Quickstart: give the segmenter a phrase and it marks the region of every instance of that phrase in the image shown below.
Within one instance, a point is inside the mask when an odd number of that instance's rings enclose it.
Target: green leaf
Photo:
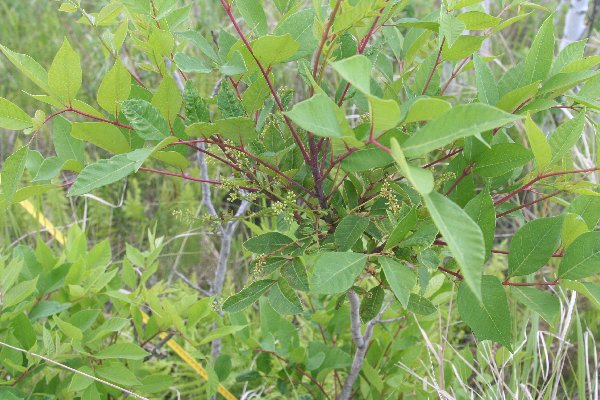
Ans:
[[[94,355],[95,358],[102,359],[119,359],[138,360],[142,360],[150,354],[150,353],[138,346],[137,344],[128,342],[119,343],[113,344],[101,350]]]
[[[334,235],[335,243],[337,244],[339,251],[348,251],[360,238],[369,225],[369,219],[356,215],[348,215],[341,220],[336,228]]]
[[[402,239],[403,240],[410,230],[414,228],[417,222],[417,213],[416,209],[407,205],[403,205],[400,211],[400,216],[396,224],[396,226],[390,234],[386,242],[384,250],[387,250],[399,243]]]
[[[239,51],[234,51],[227,62],[223,64],[219,68],[220,72],[225,75],[230,76],[241,74],[247,71],[246,63],[242,55]]]
[[[543,23],[530,46],[528,54],[525,60],[525,83],[531,83],[537,81],[544,80],[547,76],[551,68],[554,57],[554,30],[553,13]]]
[[[404,152],[407,157],[418,157],[451,143],[458,139],[475,135],[482,132],[496,128],[515,121],[521,119],[522,117],[509,114],[503,111],[491,106],[479,103],[459,105],[451,109],[415,132],[412,136],[403,143],[403,148]]]
[[[72,339],[77,341],[81,341],[83,339],[83,335],[82,330],[68,322],[62,320],[62,319],[55,315],[53,316],[53,320],[59,328],[68,339]]]
[[[290,119],[302,128],[319,136],[326,137],[340,138],[347,137],[354,137],[354,133],[350,127],[343,110],[339,107],[326,95],[322,93],[318,93],[310,98],[295,105],[292,110],[285,113]]]
[[[179,36],[183,37],[188,40],[196,46],[205,55],[215,62],[219,62],[220,60],[217,54],[211,44],[200,32],[196,31],[177,32]]]
[[[126,153],[131,151],[130,143],[119,129],[118,127],[104,122],[74,122],[72,125],[71,134],[74,138],[91,143],[100,148],[114,154]]]
[[[600,285],[590,282],[580,282],[563,279],[561,282],[561,286],[567,289],[574,290],[586,297],[596,308],[600,309]]]
[[[117,60],[113,66],[104,77],[98,89],[97,98],[98,105],[113,116],[117,116],[121,109],[121,102],[128,99],[131,91],[131,77],[129,72],[122,64],[120,60]]]
[[[0,128],[11,130],[21,130],[29,128],[33,125],[32,118],[19,107],[5,98],[0,97]]]
[[[466,28],[465,24],[462,21],[451,14],[446,12],[442,10],[440,14],[439,21],[439,32],[440,36],[445,38],[447,42],[449,47],[453,46],[456,41],[461,35]]]
[[[512,287],[511,290],[517,300],[527,307],[531,309],[542,317],[547,322],[552,325],[554,325],[554,320],[560,311],[560,303],[558,299],[550,293],[531,287]]]
[[[257,134],[254,120],[246,117],[232,117],[218,120],[213,123],[203,122],[194,123],[186,128],[186,133],[191,136],[198,136],[209,137],[215,134],[219,134],[225,138],[238,143],[242,140],[247,143],[250,142],[256,138]]]
[[[392,157],[386,153],[382,152],[381,149],[374,147],[367,147],[353,152],[347,157],[342,160],[341,165],[344,170],[348,172],[362,172],[372,170],[372,169],[384,167],[393,162]]]
[[[116,362],[111,362],[113,363],[105,364],[95,369],[97,376],[120,385],[127,387],[138,386],[142,385],[130,368],[127,368],[124,364]]]
[[[269,302],[273,308],[275,310],[280,314],[284,315],[297,314],[302,313],[304,309],[300,300],[290,285],[284,280],[279,280],[277,285],[273,286],[268,296]]]
[[[415,274],[406,266],[388,257],[380,257],[378,260],[383,269],[387,281],[391,289],[395,296],[405,309],[406,307],[407,309],[412,289],[414,288],[417,282]]]
[[[72,126],[70,122],[61,116],[56,116],[53,121],[53,139],[55,151],[59,159],[65,162],[71,160],[77,161],[81,165],[81,169],[85,163],[84,150],[84,143],[71,135]]]
[[[421,96],[408,103],[406,114],[402,120],[403,124],[414,122],[428,121],[434,119],[451,109],[451,104],[445,100],[433,97],[429,97]]]
[[[535,123],[528,114],[524,124],[527,137],[532,151],[536,160],[538,170],[541,171],[551,163],[552,151],[544,133],[542,131]]]
[[[475,55],[473,58],[474,67],[476,75],[476,82],[479,100],[483,103],[491,105],[495,105],[499,99],[499,95],[497,82],[487,64],[483,61],[479,55]]]
[[[287,236],[278,232],[270,232],[254,237],[244,242],[243,246],[249,251],[256,254],[269,254],[273,253],[284,254],[292,252],[297,246],[294,242],[294,240]]]
[[[262,0],[236,0],[236,5],[245,21],[252,31],[258,36],[262,36],[267,34],[268,30],[267,20]]]
[[[450,250],[460,267],[466,283],[474,294],[477,299],[481,300],[481,279],[485,256],[485,245],[482,231],[466,212],[448,198],[436,192],[432,192],[424,197],[427,208],[435,224],[440,231]]]
[[[475,197],[468,202],[464,209],[464,210],[479,226],[482,232],[485,244],[485,249],[486,259],[490,252],[494,241],[496,224],[496,212],[493,200],[490,194],[487,190],[483,190]]]
[[[392,156],[398,165],[401,171],[407,179],[419,193],[425,195],[431,192],[434,187],[434,181],[432,172],[430,170],[409,165],[401,148],[396,139],[392,138],[390,142],[391,147]]]
[[[224,326],[216,328],[210,331],[210,333],[202,338],[198,344],[200,345],[212,342],[213,341],[233,334],[247,327],[243,325],[231,325],[229,326]]]
[[[464,24],[466,30],[482,30],[494,27],[500,23],[503,19],[478,11],[469,11],[460,14],[456,17]]]
[[[264,292],[278,282],[274,280],[260,280],[254,282],[236,294],[233,295],[226,299],[222,307],[223,311],[231,313],[239,312],[257,301]]]
[[[370,59],[363,55],[356,55],[330,64],[344,79],[350,83],[366,96],[369,103],[373,132],[382,132],[394,128],[400,121],[401,114],[399,105],[396,101],[389,99],[382,99],[372,94],[370,88],[372,65]]]
[[[297,258],[283,266],[280,270],[281,274],[291,287],[297,290],[304,291],[309,291],[309,283],[307,273],[304,265],[300,259]]]
[[[177,66],[181,71],[189,73],[208,73],[212,72],[213,68],[201,59],[181,52],[179,52],[174,55],[174,60]]]
[[[0,44],[0,49],[11,62],[16,67],[26,76],[30,79],[43,90],[48,93],[50,92],[48,84],[48,73],[41,65],[28,55],[17,53]]]
[[[367,256],[364,254],[348,252],[323,252],[317,260],[311,278],[311,291],[315,293],[326,294],[334,294],[343,292],[347,290],[353,285],[355,280],[360,274],[366,266]]]
[[[573,213],[566,213],[561,233],[561,240],[562,244],[565,248],[569,246],[576,238],[585,233],[589,231],[589,229],[586,223],[582,217],[577,214]]]
[[[445,44],[442,53],[442,57],[444,61],[452,62],[461,60],[471,55],[480,49],[482,44],[486,37],[484,36],[460,35],[456,41],[453,46],[449,47]]]
[[[549,143],[552,153],[550,164],[553,164],[562,160],[563,156],[573,148],[581,136],[584,127],[585,119],[585,113],[580,112],[577,116],[565,122],[558,127],[550,137]]]
[[[318,43],[311,28],[315,17],[315,13],[313,9],[307,8],[306,9],[302,9],[286,18],[276,27],[273,33],[276,35],[281,36],[288,34],[299,44],[299,48],[292,59],[297,59],[311,55],[316,48]]]
[[[197,122],[208,122],[210,119],[210,114],[207,103],[200,96],[198,92],[195,88],[191,80],[187,80],[183,94],[184,109],[185,108],[186,125],[190,125]]]
[[[56,55],[48,72],[48,82],[51,93],[56,96],[66,104],[71,104],[80,88],[82,83],[82,72],[79,55],[75,52],[66,38],[61,47]]]
[[[558,274],[559,278],[574,280],[585,278],[593,275],[600,271],[600,232],[596,231],[594,232],[588,232],[581,235],[571,243],[565,252],[559,267]]]
[[[25,145],[9,156],[4,162],[2,166],[2,170],[0,175],[1,179],[1,183],[6,206],[11,203],[24,172],[27,158],[28,149]]]
[[[68,389],[71,392],[77,392],[82,391],[89,387],[95,381],[91,379],[79,374],[74,373],[69,384]],[[88,375],[94,376],[94,372],[91,368],[87,366],[83,366],[77,370]]]
[[[412,312],[416,314],[423,315],[429,315],[433,313],[437,310],[431,301],[415,293],[410,294],[409,302],[407,307],[407,311]]]
[[[31,296],[37,291],[37,283],[38,279],[37,277],[31,280],[21,282],[17,284],[5,292],[2,303],[2,308],[5,309],[16,305],[24,301]]]
[[[13,333],[21,345],[26,349],[31,349],[35,344],[37,340],[36,334],[34,330],[33,326],[29,318],[23,313],[19,313],[15,316],[14,316],[10,322],[10,326]]]
[[[181,92],[175,81],[172,77],[168,76],[168,77],[163,78],[158,88],[154,94],[151,102],[153,106],[157,108],[165,119],[171,122],[171,126],[177,118],[181,108],[182,98]]]
[[[552,255],[558,246],[563,222],[563,216],[558,217],[540,218],[529,222],[522,226],[513,237],[510,244],[508,260],[509,264],[509,272],[510,276],[517,276],[528,275],[535,272],[545,265]]]
[[[250,43],[253,50],[254,55],[263,66],[266,69],[274,65],[282,63],[291,59],[296,53],[299,48],[299,43],[289,34],[281,36],[271,35],[262,36]],[[258,70],[256,62],[243,43],[239,41],[229,49],[228,60],[230,60],[232,55],[238,50],[241,54],[249,72],[254,72]]]
[[[170,131],[168,123],[161,115],[158,109],[147,101],[139,99],[133,99],[123,102],[122,112],[140,137],[146,140],[161,140],[168,136]]]
[[[562,71],[563,67],[569,64],[574,60],[579,60],[583,58],[587,39],[585,39],[570,43],[562,49],[558,55],[554,60],[550,74],[550,76],[556,75]]]
[[[375,286],[366,293],[360,305],[359,315],[364,322],[370,321],[377,316],[382,307],[385,293],[381,286]]]
[[[118,181],[138,170],[146,159],[151,153],[153,149],[139,149],[129,153],[117,155],[109,159],[100,160],[85,167],[78,176],[68,193],[69,196],[76,196],[88,193],[95,189]]]
[[[460,315],[463,320],[472,330],[478,340],[491,340],[501,344],[510,349],[512,340],[511,333],[511,319],[506,296],[503,286],[497,278],[493,276],[485,275],[482,277],[481,288],[482,297],[480,302],[475,294],[474,295],[469,286],[465,282],[460,285],[458,293],[458,308]]]
[[[536,95],[539,89],[539,81],[537,81],[525,86],[519,87],[509,91],[500,98],[496,105],[500,109],[511,113],[516,111],[518,107]]]
[[[490,178],[498,177],[506,174],[528,163],[533,157],[532,153],[521,145],[516,143],[502,143],[491,146],[491,148],[486,150],[479,156],[474,172],[483,177]]]
[[[568,207],[566,211],[570,213],[574,213],[580,215],[586,223],[589,229],[591,230],[595,229],[597,225],[600,220],[600,197],[594,196],[576,196]]]

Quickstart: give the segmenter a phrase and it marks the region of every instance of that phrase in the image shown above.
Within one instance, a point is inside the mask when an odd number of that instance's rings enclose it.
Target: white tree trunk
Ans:
[[[570,0],[569,4],[569,8],[565,17],[565,22],[563,34],[560,44],[560,48],[561,50],[569,44],[582,38],[586,30],[586,16],[589,9],[589,0]]]

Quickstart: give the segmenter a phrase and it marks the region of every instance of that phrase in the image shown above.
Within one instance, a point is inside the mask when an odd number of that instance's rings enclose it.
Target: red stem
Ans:
[[[179,177],[183,179],[197,182],[201,182],[206,183],[218,185],[223,185],[223,181],[212,180],[208,180],[197,178],[181,173],[175,173],[167,171],[154,169],[150,168],[141,167],[139,170],[165,175]],[[259,189],[245,186],[240,186],[240,188],[249,191],[257,191]]]

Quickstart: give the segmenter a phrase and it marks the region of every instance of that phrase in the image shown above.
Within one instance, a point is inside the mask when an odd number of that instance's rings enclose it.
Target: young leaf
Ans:
[[[415,208],[405,205],[400,209],[400,216],[398,219],[396,226],[390,234],[388,238],[384,249],[387,250],[395,245],[405,238],[409,231],[414,228],[417,222],[417,212]]]
[[[347,157],[342,160],[341,165],[344,170],[348,172],[361,172],[383,167],[388,165],[393,162],[392,157],[375,147],[367,147],[353,152]]]
[[[528,275],[535,272],[546,264],[558,246],[560,239],[561,229],[563,222],[563,216],[556,217],[540,218],[529,222],[522,226],[513,237],[510,244],[508,260],[509,264],[509,272],[510,276],[517,276]]]
[[[411,292],[417,282],[415,274],[406,266],[388,257],[380,257],[378,261],[382,267],[387,281],[391,289],[395,296],[405,309],[408,307]]]
[[[554,15],[551,14],[543,23],[535,37],[531,45],[525,61],[525,83],[531,83],[537,81],[544,80],[547,76],[552,66],[552,62],[554,57],[554,23],[553,21]]]
[[[0,97],[0,128],[11,130],[22,130],[30,127],[33,125],[32,118],[19,107],[5,98]]]
[[[51,93],[56,96],[66,104],[71,104],[80,88],[82,83],[82,72],[79,55],[75,52],[66,38],[61,47],[56,55],[48,72],[48,82]]]
[[[558,276],[565,279],[575,280],[588,277],[600,271],[600,232],[596,231],[582,234],[572,242],[565,252],[559,267]]]
[[[441,11],[439,19],[439,34],[446,39],[446,44],[447,42],[449,47],[453,46],[456,41],[460,36],[466,28],[464,23],[462,21],[451,14],[444,11]]]
[[[415,132],[412,136],[403,143],[403,148],[404,152],[407,157],[418,157],[451,143],[458,139],[470,136],[508,124],[522,118],[521,116],[512,115],[494,107],[479,103],[459,105],[451,109]]]
[[[71,135],[71,131],[72,127],[70,122],[61,116],[56,116],[53,121],[53,137],[54,147],[58,158],[64,162],[71,160],[75,160],[80,164],[82,169],[85,163],[84,154],[84,143]]]
[[[123,102],[123,106],[122,111],[125,116],[131,125],[136,131],[140,137],[146,140],[161,140],[168,136],[170,131],[168,123],[161,115],[158,109],[151,104],[144,100],[138,99],[132,99]]]
[[[582,134],[585,120],[585,113],[580,112],[577,116],[561,124],[554,132],[550,138],[549,142],[552,153],[552,157],[550,163],[551,164],[558,162],[562,159],[564,155],[574,147]]]
[[[353,285],[355,280],[360,274],[366,266],[367,256],[363,254],[348,252],[323,252],[318,258],[311,277],[311,291],[315,293],[326,294],[334,294],[343,292],[347,290]]]
[[[571,203],[568,207],[566,211],[570,213],[574,213],[580,215],[586,223],[590,230],[594,230],[600,220],[600,197],[594,196],[577,196]]]
[[[254,33],[258,36],[262,36],[267,34],[268,30],[267,20],[262,0],[236,0],[236,5],[245,21]]]
[[[481,301],[473,293],[468,285],[464,282],[460,285],[458,293],[458,309],[461,317],[466,324],[471,328],[478,340],[491,340],[506,346],[510,351],[512,342],[511,331],[511,319],[504,287],[496,277],[488,275],[483,275],[481,285],[481,292],[482,296]]]
[[[104,77],[98,89],[97,98],[98,104],[106,111],[112,115],[118,115],[121,108],[121,102],[128,99],[131,91],[131,77],[129,72],[122,64],[120,60],[117,60],[113,66]]]
[[[181,92],[173,78],[169,76],[164,78],[161,82],[153,97],[151,102],[153,106],[159,110],[162,116],[173,124],[176,119],[181,107],[182,100],[182,96]]]
[[[369,224],[369,219],[355,215],[348,215],[342,219],[336,228],[334,235],[335,241],[340,251],[347,251],[359,240]]]
[[[100,377],[120,385],[127,386],[125,387],[139,386],[143,384],[140,382],[132,371],[132,369],[127,367],[121,363],[117,362],[113,362],[109,364],[104,364],[95,370],[96,374]],[[94,385],[89,387],[95,387]]]
[[[533,158],[532,153],[521,145],[516,143],[500,143],[483,152],[474,168],[474,172],[483,177],[490,178],[502,176],[528,163]]]
[[[24,172],[27,158],[28,149],[25,145],[9,156],[2,165],[1,178],[1,182],[5,203],[7,205],[11,203]]]
[[[525,121],[525,131],[532,151],[536,160],[538,170],[541,171],[550,164],[552,156],[552,151],[544,133],[542,131],[535,123],[528,114]]]
[[[257,301],[264,292],[278,282],[274,280],[260,280],[252,283],[248,286],[225,300],[222,307],[223,311],[231,313],[239,312]]]
[[[450,250],[460,267],[466,283],[477,299],[481,300],[481,279],[485,255],[485,245],[482,232],[479,227],[463,209],[446,197],[436,192],[432,192],[424,197],[427,208],[435,224],[440,231]]]

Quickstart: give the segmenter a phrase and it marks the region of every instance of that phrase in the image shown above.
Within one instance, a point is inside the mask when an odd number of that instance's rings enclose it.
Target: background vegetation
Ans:
[[[80,197],[66,197],[63,190],[51,190],[28,200],[66,236],[65,245],[34,216],[17,203],[0,210],[0,262],[3,311],[0,317],[0,341],[44,355],[44,360],[4,346],[0,351],[2,382],[0,398],[15,399],[45,398],[72,399],[124,398],[124,392],[53,365],[52,360],[149,398],[210,398],[224,387],[238,398],[333,398],[339,394],[344,379],[339,375],[350,367],[353,350],[349,329],[349,304],[340,300],[309,304],[306,319],[279,315],[265,298],[244,311],[223,315],[210,290],[222,252],[222,229],[229,222],[209,217],[202,203],[202,185],[152,174],[139,173]],[[547,287],[559,301],[548,301],[540,307],[528,302],[525,291],[509,304],[515,318],[511,324],[514,353],[489,341],[477,341],[468,326],[459,319],[456,303],[456,285],[443,272],[430,275],[421,296],[436,308],[408,312],[395,304],[386,324],[378,325],[354,392],[355,398],[597,398],[600,392],[599,381],[600,294],[597,286]],[[100,82],[114,62],[100,43],[113,39],[105,28],[88,26],[81,14],[60,3],[34,0],[7,0],[0,2],[0,43],[12,50],[31,55],[43,66],[50,65],[65,36],[80,55],[85,82]],[[506,7],[508,16],[527,15],[493,37],[481,50],[497,77],[526,56],[539,27],[552,11],[558,41],[570,32],[564,28],[570,1],[510,2],[486,2],[490,15],[497,15]],[[250,252],[241,245],[250,237],[263,231],[266,224],[285,224],[284,216],[262,219],[257,207],[230,233],[233,239],[223,294],[225,298],[245,287],[256,267]],[[40,102],[29,95],[40,91],[5,58],[0,58],[0,96],[20,105],[31,116],[40,108]],[[493,248],[507,250],[510,237],[531,217],[555,216],[578,195],[570,193],[525,208],[522,215],[498,224]],[[229,21],[217,1],[206,0],[176,2],[189,18],[178,30],[194,29],[210,39],[217,21]],[[591,121],[569,161],[577,169],[599,165],[595,122]],[[448,86],[448,94],[460,99],[477,97],[476,73],[468,67]],[[286,82],[294,92],[294,102],[309,97],[292,64],[274,70],[277,82]],[[586,12],[586,55],[597,55],[600,36],[594,28],[597,2],[590,2]],[[161,79],[143,68],[143,55],[126,45],[121,57],[139,68],[140,77],[148,87],[157,87]],[[27,142],[29,137],[0,129],[0,161]],[[440,2],[413,1],[405,11],[406,18],[423,18],[440,10]],[[212,98],[219,71],[191,77],[202,98]],[[552,130],[574,111],[568,108],[551,111],[535,122],[545,131]],[[31,148],[45,155],[53,152],[52,128],[43,126]],[[241,203],[216,190],[212,200],[219,213],[235,212]],[[165,343],[174,338],[202,367],[204,377]],[[506,271],[506,256],[495,253],[486,267],[491,274]],[[78,99],[95,104],[97,85],[83,85]],[[597,194],[598,173],[584,176],[581,188]],[[137,2],[83,1],[81,7],[96,13],[109,3],[133,3]],[[210,177],[228,176],[231,171],[219,163],[208,163]],[[277,2],[265,1],[265,10],[271,24],[278,18]],[[192,162],[187,174],[197,176],[201,173],[194,155],[186,154]],[[103,155],[101,149],[86,149],[86,158],[96,159]],[[440,72],[443,82],[453,74],[452,66],[444,65]],[[143,311],[151,310],[152,318],[146,326]],[[143,300],[132,300],[131,293],[143,294]],[[68,182],[76,175],[66,172],[62,177]],[[17,316],[27,307],[29,319]],[[62,264],[72,271],[61,275]],[[215,339],[222,345],[215,353]],[[126,347],[127,340],[140,346]],[[588,283],[600,283],[596,275]],[[81,264],[76,273],[71,266]]]

